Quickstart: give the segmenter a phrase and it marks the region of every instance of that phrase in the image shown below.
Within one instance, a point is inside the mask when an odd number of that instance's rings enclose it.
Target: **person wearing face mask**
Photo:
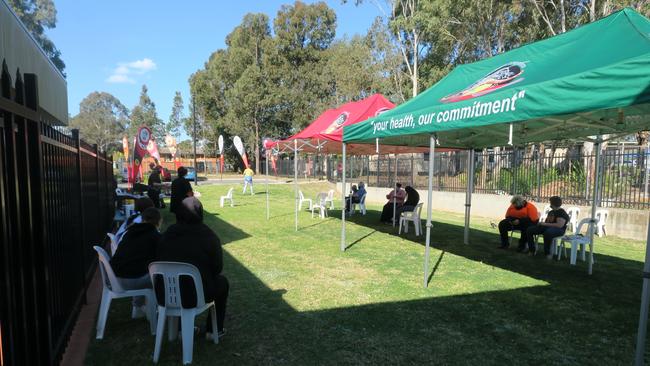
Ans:
[[[522,233],[519,242],[519,251],[523,251],[526,246],[526,236],[525,234],[528,227],[536,225],[539,220],[539,215],[536,207],[531,203],[526,201],[523,197],[516,195],[511,199],[511,203],[505,215],[505,219],[500,222],[498,226],[501,244],[498,248],[503,249],[507,249],[510,245],[508,236],[510,231],[518,230]]]
[[[157,247],[161,239],[159,228],[162,222],[161,216],[158,210],[154,207],[150,207],[141,212],[142,222],[132,224],[126,231],[117,249],[110,262],[114,272],[123,288],[127,290],[132,290],[148,288],[152,288],[148,270],[148,265],[156,259]],[[137,296],[133,298],[133,310],[132,314],[134,318],[145,316],[145,300],[144,296]]]

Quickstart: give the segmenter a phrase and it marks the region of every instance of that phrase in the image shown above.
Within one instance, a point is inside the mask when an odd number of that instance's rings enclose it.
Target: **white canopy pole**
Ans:
[[[601,151],[602,139],[599,135],[594,147],[596,150],[596,155],[595,170],[593,190],[592,204],[591,217],[591,222],[594,227],[596,224],[595,218],[596,214],[596,210],[599,203],[598,196],[599,195],[601,168]],[[589,254],[588,273],[590,275],[592,274],[593,260],[593,250],[594,230],[591,230],[590,235],[590,244],[589,248],[590,252]]]
[[[297,158],[298,158],[297,152],[298,152],[297,144],[297,140],[294,140],[294,176],[295,198],[295,231],[298,231],[298,221],[299,199],[299,193],[297,180],[298,178],[298,162]]]
[[[643,273],[643,281],[641,302],[637,338],[635,357],[635,366],[644,366],[644,359],[646,339],[648,316],[648,312],[650,304],[650,215],[649,217],[646,245],[646,252]]]
[[[268,162],[270,155],[268,150],[266,150],[265,168],[265,172],[266,196],[266,206],[267,220],[271,219],[270,218],[269,195],[269,191],[268,178],[269,172],[268,167]]]
[[[464,242],[464,244],[469,244],[470,223],[470,219],[472,196],[473,189],[474,181],[473,183],[474,171],[474,156],[475,152],[474,149],[471,149],[468,154],[468,166],[467,189],[466,193],[465,214]]]
[[[342,145],[342,195],[342,222],[340,250],[345,252],[346,246],[346,220],[345,213],[346,204],[345,200],[346,194],[346,145],[344,142]]]
[[[424,273],[423,282],[424,288],[428,287],[428,266],[429,262],[430,246],[432,211],[432,199],[433,177],[434,162],[435,146],[435,138],[433,134],[430,137],[429,169],[428,174],[428,194],[426,231],[425,248]]]
[[[397,219],[396,214],[396,206],[397,186],[397,165],[398,161],[397,154],[394,154],[395,156],[394,184],[393,209],[393,228],[394,226],[395,228]]]

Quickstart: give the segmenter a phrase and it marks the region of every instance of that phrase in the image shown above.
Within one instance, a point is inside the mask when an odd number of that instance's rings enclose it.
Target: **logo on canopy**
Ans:
[[[375,117],[378,116],[383,113],[388,111],[389,110],[391,109],[387,107],[382,107],[378,109],[375,113]]]
[[[325,134],[331,133],[336,130],[341,128],[348,118],[349,116],[349,112],[342,112],[330,125],[324,132]]]
[[[459,92],[448,95],[440,99],[441,102],[446,103],[451,103],[470,99],[484,95],[509,85],[517,83],[525,79],[520,77],[527,65],[523,62],[510,62],[494,70],[473,84]]]

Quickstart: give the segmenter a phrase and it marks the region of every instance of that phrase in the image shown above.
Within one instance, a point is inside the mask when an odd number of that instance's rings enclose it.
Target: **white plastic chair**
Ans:
[[[358,204],[360,212],[364,215],[366,214],[366,207],[365,203],[366,195],[368,194],[364,194],[359,201],[359,203],[351,203],[350,212],[350,213],[354,213],[356,211],[356,207]]]
[[[568,224],[567,225],[567,230],[570,230],[571,232],[575,232],[578,224],[578,218],[580,213],[580,209],[577,207],[569,207],[566,211],[569,216],[570,219]]]
[[[117,249],[118,245],[115,235],[111,233],[107,233],[106,235],[108,236],[110,240],[111,255],[112,257],[115,253]]]
[[[325,203],[330,203],[330,209],[332,210],[335,208],[334,203],[334,196],[335,192],[332,188],[332,190],[329,190]]]
[[[594,222],[589,218],[585,218],[580,221],[574,234],[562,236],[560,242],[560,247],[566,252],[565,243],[571,243],[570,265],[576,265],[578,247],[580,247],[582,260],[586,261],[586,247],[588,244],[593,252],[593,244],[590,239],[591,237],[591,233],[594,229]],[[587,225],[586,233],[582,236],[581,232],[584,225]],[[562,251],[558,250],[558,260],[561,258]]]
[[[102,282],[103,286],[102,295],[97,323],[97,328],[96,339],[103,339],[104,332],[108,314],[112,300],[117,298],[121,298],[139,296],[145,296],[147,309],[147,317],[150,323],[151,334],[155,334],[155,318],[156,314],[155,309],[155,299],[153,289],[126,290],[122,287],[112,269],[108,255],[105,250],[98,246],[92,246],[98,255],[100,272],[102,277]]]
[[[327,209],[327,194],[325,193],[319,193],[316,198],[316,203],[312,204],[311,207],[312,219],[314,216],[314,210],[317,209],[319,210],[319,214],[320,218],[324,218],[328,216]]]
[[[179,316],[181,321],[183,364],[188,364],[192,362],[193,352],[194,328],[195,317],[209,309],[212,323],[213,337],[213,343],[218,344],[218,331],[216,313],[214,302],[205,303],[201,274],[196,267],[188,263],[172,262],[154,262],[149,265],[149,274],[154,285],[161,275],[164,283],[164,299],[158,299],[158,316],[155,346],[153,358],[154,363],[158,362],[160,354],[162,339],[167,318],[174,317],[169,319],[169,339],[174,340],[177,334],[177,320]],[[196,306],[191,308],[184,308],[182,304],[180,282],[180,276],[186,276],[192,279],[196,295]],[[185,301],[190,301],[193,299],[185,299]]]
[[[230,201],[230,206],[233,207],[234,207],[233,193],[234,189],[234,188],[231,187],[228,191],[226,196],[221,196],[220,199],[220,207],[224,207],[224,202],[226,201]]]
[[[422,233],[420,214],[421,216],[421,211],[423,206],[423,202],[417,204],[413,211],[408,211],[402,212],[400,216],[399,229],[398,234],[401,234],[402,228],[403,226],[405,233],[408,233],[408,222],[413,222],[415,228],[416,236],[418,236]]]
[[[312,209],[313,203],[311,199],[306,199],[302,191],[299,190],[299,211],[302,210],[302,206],[303,202],[305,202],[309,203],[308,209],[313,211],[313,207]]]
[[[515,229],[510,231],[509,240],[510,245],[512,245],[513,239],[513,234],[516,232],[520,234],[520,237],[523,237],[524,234],[519,229]]]
[[[597,210],[595,215],[596,223],[596,232],[594,233],[600,237],[605,236],[606,232],[605,227],[607,218],[609,213],[608,210],[600,209],[602,210]]]
[[[545,222],[549,212],[553,210],[552,209],[550,206],[551,205],[546,205],[543,212],[539,213],[539,221],[541,222]]]

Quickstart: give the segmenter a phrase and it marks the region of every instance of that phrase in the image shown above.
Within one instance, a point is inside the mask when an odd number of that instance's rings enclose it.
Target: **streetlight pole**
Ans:
[[[196,117],[195,98],[193,95],[192,99],[192,103],[193,125],[193,146],[194,174],[194,180],[195,186],[198,185],[198,171],[197,167],[196,146],[197,143],[196,138],[197,134]]]

